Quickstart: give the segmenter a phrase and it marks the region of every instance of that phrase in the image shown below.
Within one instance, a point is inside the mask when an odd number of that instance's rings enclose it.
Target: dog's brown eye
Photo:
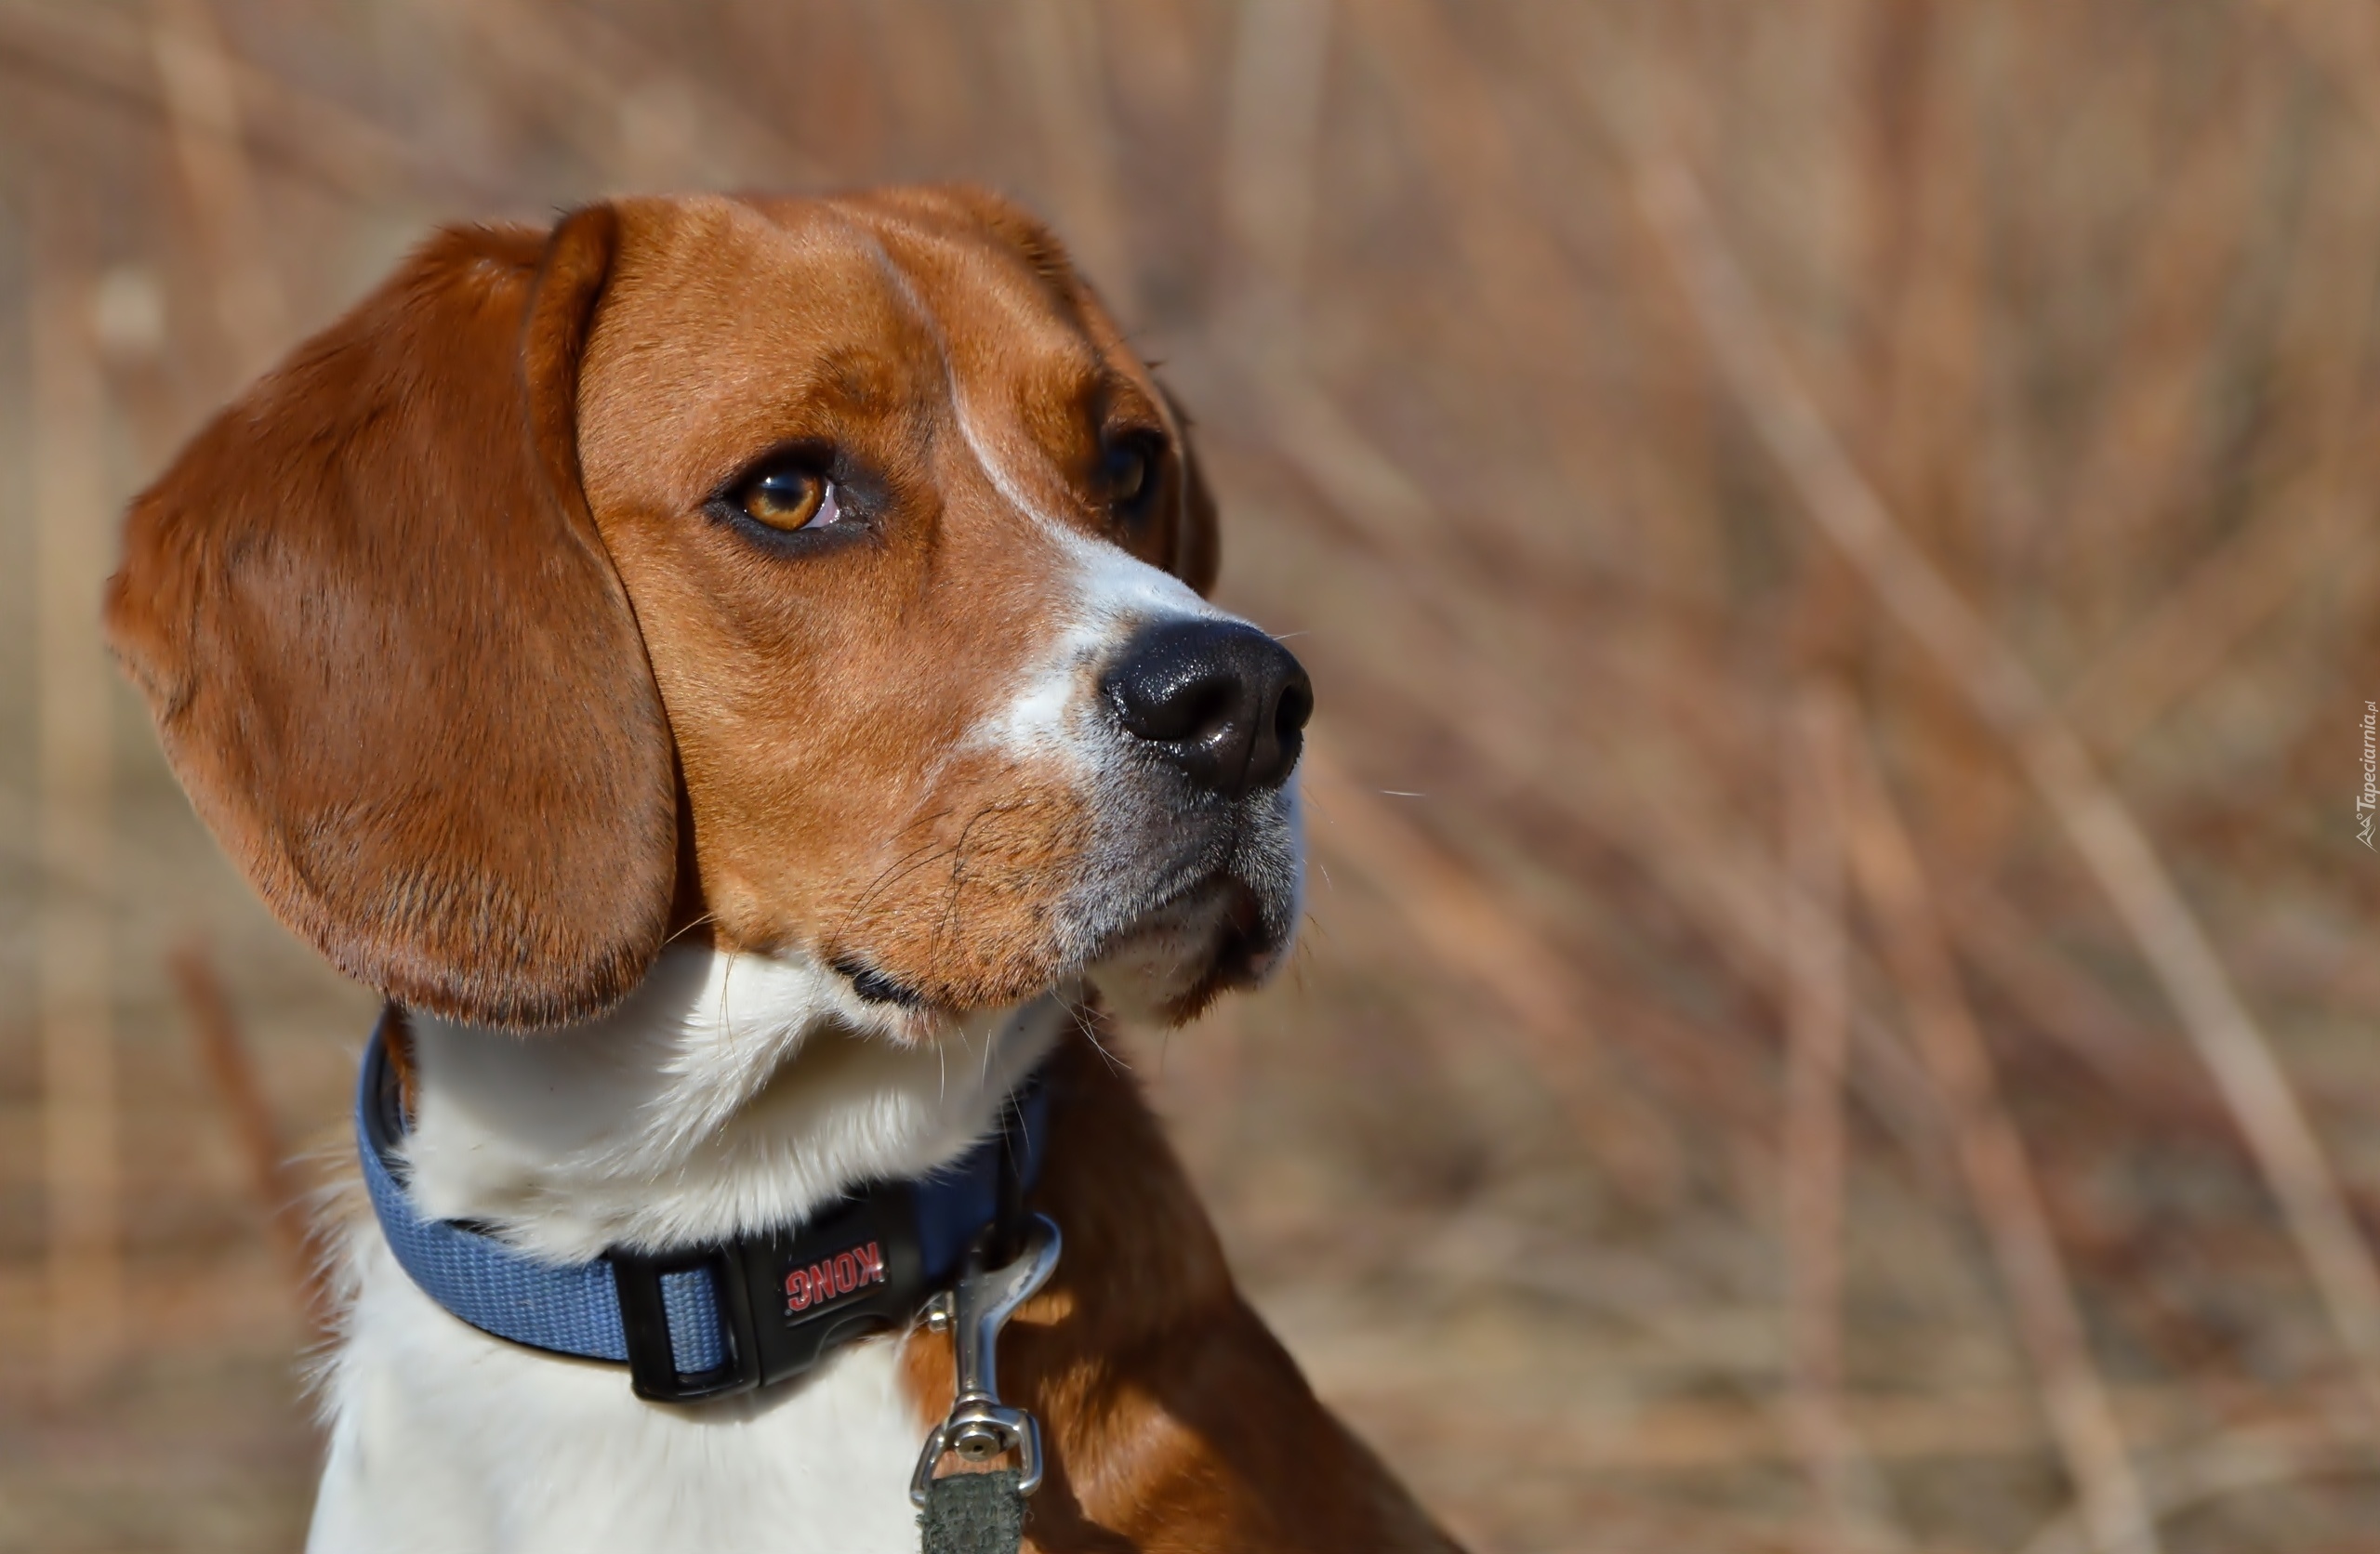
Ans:
[[[747,516],[773,529],[788,532],[832,523],[839,518],[833,483],[816,470],[795,468],[780,468],[765,471],[746,484],[736,496],[737,504]]]
[[[1157,469],[1163,447],[1157,438],[1144,431],[1122,435],[1108,444],[1102,458],[1102,482],[1110,506],[1129,522],[1141,518],[1157,486]]]

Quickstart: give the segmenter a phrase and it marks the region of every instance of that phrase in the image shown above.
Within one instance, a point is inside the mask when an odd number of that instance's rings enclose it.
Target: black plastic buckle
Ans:
[[[846,1342],[912,1323],[928,1294],[917,1226],[914,1195],[905,1183],[879,1184],[820,1214],[795,1233],[769,1233],[655,1258],[611,1250],[634,1393],[649,1402],[686,1403],[724,1397],[800,1376]],[[710,1268],[725,1355],[718,1367],[699,1373],[680,1373],[671,1343],[660,1278],[705,1267]]]
[[[614,1249],[605,1255],[613,1266],[633,1392],[650,1402],[687,1403],[731,1395],[756,1388],[761,1380],[760,1346],[754,1327],[742,1244],[727,1243],[681,1253],[644,1256]],[[699,1373],[679,1371],[663,1294],[662,1276],[709,1267],[724,1356],[720,1365]]]

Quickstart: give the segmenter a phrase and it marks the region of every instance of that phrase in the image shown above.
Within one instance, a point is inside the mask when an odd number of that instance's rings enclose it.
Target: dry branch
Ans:
[[[2079,1307],[2022,1140],[2002,1100],[1990,1054],[1965,1002],[1927,883],[1879,768],[1862,744],[1846,737],[1838,757],[1847,800],[1849,856],[1897,983],[1913,1042],[1945,1099],[1973,1205],[1983,1226],[2027,1355],[2040,1381],[2047,1420],[2081,1499],[2095,1547],[2104,1551],[2156,1548],[2155,1532],[2104,1385],[2093,1363]]]
[[[112,970],[116,948],[108,899],[86,887],[113,875],[109,669],[91,625],[107,569],[106,394],[92,329],[93,282],[84,248],[92,217],[68,171],[46,169],[34,188],[39,244],[28,298],[35,463],[37,602],[34,711],[43,884],[39,907],[37,983],[41,1058],[50,1353],[53,1383],[70,1392],[105,1368],[120,1352],[124,1324],[122,1171]]]
[[[2128,299],[2132,315],[2110,355],[2107,385],[2067,506],[2092,520],[2067,530],[2068,554],[2095,571],[2095,597],[2112,597],[2125,560],[2138,553],[2140,537],[2175,500],[2176,487],[2189,475],[2211,383],[2223,368],[2224,295],[2237,279],[2247,237],[2237,213],[2251,194],[2271,124],[2269,95],[2250,89],[2237,105],[2228,90],[2198,109],[2199,124],[2164,189],[2121,295]]]
[[[2287,298],[2274,347],[2275,402],[2287,405],[2293,475],[2258,515],[2194,565],[2180,586],[2137,622],[2066,692],[2063,714],[2105,756],[2123,751],[2163,713],[2215,673],[2248,637],[2273,617],[2319,573],[2367,541],[2366,530],[2351,520],[2373,476],[2374,418],[2366,402],[2364,373],[2375,301],[2365,281],[2380,253],[2380,186],[2366,145],[2332,153],[2338,165],[2333,193],[2306,213],[2283,288]],[[2204,191],[2190,188],[2184,203],[2205,204]]]
[[[1706,935],[1728,969],[1752,988],[1782,986],[1792,887],[1767,867],[1752,837],[1735,835],[1722,800],[1684,770],[1636,777],[1582,741],[1534,755],[1491,734],[1502,730],[1562,728],[1567,710],[1540,704],[1472,657],[1463,641],[1495,628],[1493,605],[1457,595],[1415,596],[1410,578],[1385,560],[1456,532],[1413,480],[1316,385],[1288,364],[1249,365],[1248,396],[1270,412],[1274,451],[1377,544],[1381,554],[1343,553],[1339,563],[1371,601],[1374,619],[1395,619],[1406,645],[1431,639],[1431,652],[1408,653],[1368,689],[1394,701],[1408,718],[1440,725],[1500,782],[1522,784],[1571,824],[1626,857]],[[1872,1019],[1855,1012],[1852,1028],[1860,1060],[1852,1073],[1856,1090],[1922,1163],[1938,1120],[1921,1073]],[[1634,688],[1599,678],[1593,688],[1615,725],[1665,720],[1664,709],[1628,699]],[[1723,1082],[1689,1084],[1686,1093],[1719,1102],[1732,1118],[1761,1110],[1735,1103]],[[1445,707],[1461,705],[1467,715],[1460,725],[1445,725]],[[1434,681],[1433,666],[1461,670]]]
[[[2255,7],[2264,12],[2307,68],[2326,79],[2362,119],[2367,134],[2380,135],[2380,48],[2375,48],[2372,15],[2366,7],[2330,0],[2255,0]]]
[[[2325,491],[2304,497],[2223,545],[2151,612],[2134,625],[2067,693],[2062,711],[2070,727],[2088,731],[2092,745],[2108,757],[2122,753],[2191,690],[2209,678],[2245,637],[2277,614],[2294,594],[2353,542],[2364,537],[2349,521],[2346,494]]]
[[[665,186],[704,180],[715,174],[700,162],[723,161],[741,178],[815,186],[827,181],[823,168],[774,125],[739,106],[735,93],[691,75],[664,52],[587,7],[562,8],[519,0],[429,0],[479,43],[514,93],[549,112],[582,157],[603,176]]]
[[[244,127],[273,162],[310,178],[354,202],[376,202],[406,198],[459,200],[477,206],[503,198],[500,190],[470,170],[450,165],[340,105],[235,59],[228,61],[234,89],[245,111]],[[71,93],[83,100],[110,99],[165,122],[169,108],[144,29],[111,7],[33,5],[8,0],[0,4],[0,70]],[[201,123],[199,133],[222,133]]]
[[[302,1186],[296,1178],[268,1100],[211,956],[200,941],[191,939],[171,953],[167,966],[190,1024],[193,1045],[222,1112],[254,1199],[265,1216],[272,1243],[288,1276],[298,1309],[314,1333],[328,1332],[330,1303],[312,1241]]]
[[[1108,83],[1100,59],[1100,10],[1088,0],[1020,0],[1016,39],[1027,89],[1040,129],[1040,158],[1072,255],[1129,329],[1138,319],[1139,276],[1128,239],[1128,226],[1117,188],[1115,131],[1105,99]]]
[[[1284,340],[1295,330],[1298,299],[1306,273],[1315,212],[1314,173],[1322,113],[1332,16],[1331,0],[1249,0],[1239,7],[1233,43],[1221,165],[1223,218],[1229,244],[1222,309],[1229,328],[1252,348]]]
[[[1680,1147],[1659,1119],[1617,1111],[1603,1090],[1586,988],[1534,928],[1478,878],[1370,792],[1349,778],[1322,743],[1309,738],[1301,776],[1316,827],[1329,836],[1349,862],[1376,881],[1426,952],[1502,1013],[1528,1053],[1533,1070],[1563,1105],[1591,1155],[1639,1198],[1662,1197]]]
[[[1964,879],[1942,904],[1960,958],[1991,983],[2040,1034],[2056,1043],[2095,1073],[2136,1113],[2152,1118],[2161,1126],[2228,1130],[2228,1119],[2200,1072],[2173,1063],[2169,1034],[2149,1029],[2112,995],[2040,939],[2039,925],[2030,921],[1985,880]]]
[[[2276,1423],[2226,1433],[2199,1446],[2173,1453],[2146,1478],[2151,1514],[2163,1521],[2236,1495],[2370,1475],[2373,1467],[2370,1450],[2361,1442],[2342,1439],[2318,1422]],[[2080,1516],[2069,1513],[2055,1519],[2025,1541],[2018,1554],[2082,1554],[2091,1547]]]
[[[193,225],[198,231],[210,272],[218,324],[229,351],[231,381],[242,382],[262,371],[288,342],[288,321],[282,289],[266,236],[268,229],[245,151],[239,86],[207,0],[152,0],[150,40]]]
[[[1794,886],[1787,938],[1785,1112],[1782,1179],[1789,1363],[1788,1419],[1804,1470],[1815,1489],[1818,1514],[1812,1547],[1822,1554],[1877,1543],[1860,1501],[1862,1456],[1842,1410],[1845,1139],[1842,1091],[1850,1048],[1848,956],[1843,919],[1843,797],[1837,767],[1846,710],[1839,691],[1813,685],[1797,697],[1788,744],[1786,856]]]
[[[1855,564],[1880,599],[2005,740],[2141,949],[2220,1087],[2280,1205],[2337,1335],[2380,1416],[2380,1280],[2307,1118],[2263,1034],[2241,1000],[2202,930],[2134,817],[2098,773],[2080,742],[2056,715],[2032,675],[1894,524],[1875,494],[1850,463],[1782,354],[1739,268],[1721,240],[1692,175],[1666,151],[1638,147],[1633,170],[1639,204],[1665,247],[1714,359],[1756,430],[1818,527]]]

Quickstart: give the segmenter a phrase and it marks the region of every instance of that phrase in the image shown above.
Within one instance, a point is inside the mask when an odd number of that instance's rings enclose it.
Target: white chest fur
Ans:
[[[592,1550],[703,1551],[820,1550],[820,1554],[914,1554],[919,1538],[906,1490],[924,1430],[894,1378],[895,1339],[854,1346],[800,1382],[691,1414],[633,1400],[623,1369],[544,1357],[469,1330],[421,1295],[382,1248],[368,1260],[350,1338],[332,1382],[333,1435],[309,1546],[317,1554],[591,1554]]]
[[[560,1258],[588,1258],[609,1244],[681,1245],[793,1221],[856,1181],[928,1172],[989,1132],[1001,1096],[1050,1049],[1066,1012],[1055,998],[921,1044],[892,1028],[898,1015],[857,1000],[843,979],[807,964],[672,951],[621,1010],[587,1029],[522,1039],[416,1021],[417,1121],[407,1149],[416,1202],[432,1213],[489,1220],[518,1244]],[[333,1436],[309,1547],[318,1554],[607,1549],[873,1553],[918,1547],[906,1485],[926,1428],[896,1384],[897,1338],[854,1345],[800,1382],[689,1412],[635,1401],[624,1369],[543,1356],[476,1332],[440,1309],[412,1284],[368,1221],[352,1232],[346,1271],[355,1292],[346,1338],[325,1382]]]

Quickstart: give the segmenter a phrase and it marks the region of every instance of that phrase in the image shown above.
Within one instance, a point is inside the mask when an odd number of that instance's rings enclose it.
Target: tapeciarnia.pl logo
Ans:
[[[2369,849],[2380,851],[2374,843],[2375,812],[2380,812],[2380,703],[2366,700],[2361,723],[2362,787],[2356,803],[2359,825],[2359,840]]]

